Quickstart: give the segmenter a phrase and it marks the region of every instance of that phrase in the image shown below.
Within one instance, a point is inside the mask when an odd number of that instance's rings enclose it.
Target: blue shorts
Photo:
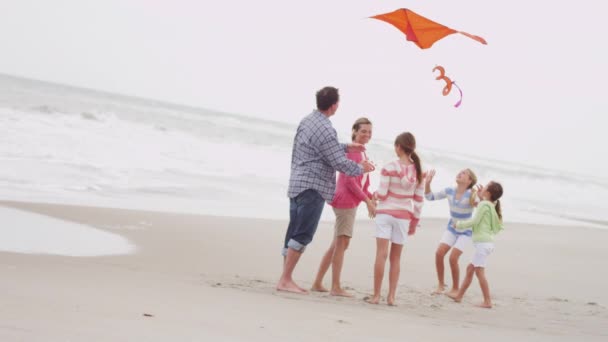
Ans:
[[[295,197],[290,199],[290,219],[285,238],[282,254],[286,256],[288,248],[301,252],[303,252],[305,248],[312,240],[317,228],[326,201],[322,197],[316,190],[309,189],[304,191]]]

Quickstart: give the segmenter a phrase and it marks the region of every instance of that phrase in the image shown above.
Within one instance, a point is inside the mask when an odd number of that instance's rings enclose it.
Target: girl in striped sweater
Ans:
[[[387,258],[389,258],[390,265],[389,274],[389,290],[386,302],[390,305],[394,305],[396,292],[400,271],[400,262],[402,250],[408,236],[415,233],[423,203],[424,189],[424,176],[422,172],[420,158],[415,152],[416,146],[415,137],[408,131],[397,136],[395,143],[395,149],[398,159],[384,166],[381,172],[380,185],[374,195],[379,201],[376,210],[376,244],[377,248],[374,269],[374,295],[366,301],[372,304],[379,304],[381,288]]]
[[[439,294],[444,292],[446,287],[444,280],[444,258],[450,249],[452,250],[449,257],[449,262],[451,270],[452,282],[452,287],[449,293],[456,294],[459,289],[459,258],[465,249],[471,247],[471,243],[472,230],[457,231],[454,226],[454,221],[459,219],[462,220],[471,218],[474,208],[477,204],[475,200],[477,191],[474,187],[477,181],[477,177],[471,169],[464,169],[457,174],[456,179],[456,186],[444,188],[437,192],[431,192],[431,184],[436,170],[429,170],[427,174],[425,188],[425,196],[427,200],[432,201],[446,199],[448,200],[450,212],[450,219],[445,230],[435,253],[435,260],[438,283],[438,287],[432,294]]]

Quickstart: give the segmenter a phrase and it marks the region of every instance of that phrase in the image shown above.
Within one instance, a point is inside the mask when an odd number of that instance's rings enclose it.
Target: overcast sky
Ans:
[[[367,115],[374,123],[375,137],[390,139],[405,129],[415,134],[419,145],[496,159],[567,170],[604,177],[608,172],[608,163],[604,155],[608,140],[600,120],[607,113],[608,55],[604,7],[601,1],[489,1],[475,0],[441,1],[314,0],[298,1],[260,0],[217,1],[159,0],[50,1],[0,0],[0,73],[32,78],[294,123],[314,107],[314,91],[328,84],[341,90],[341,106],[333,121],[336,128],[344,133],[358,116]],[[451,35],[422,51],[391,25],[367,17],[405,7],[450,27],[486,38],[487,46],[460,35]],[[458,99],[455,91],[445,98],[441,93],[444,83],[434,80],[433,66],[444,65],[447,75],[458,82],[465,94],[461,108],[452,107]]]

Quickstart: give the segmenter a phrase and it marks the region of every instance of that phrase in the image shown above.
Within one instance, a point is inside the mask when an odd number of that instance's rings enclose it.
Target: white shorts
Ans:
[[[446,229],[440,241],[440,242],[449,246],[461,250],[459,251],[463,251],[472,244],[472,240],[471,236],[463,235],[458,235]]]
[[[474,267],[486,267],[487,259],[489,255],[493,252],[494,248],[494,242],[484,242],[482,243],[474,243],[475,251],[472,259],[472,263]]]
[[[399,219],[387,214],[378,214],[375,219],[376,227],[376,233],[375,237],[389,240],[394,243],[404,245],[407,239],[407,234],[409,230],[410,220],[404,219]]]

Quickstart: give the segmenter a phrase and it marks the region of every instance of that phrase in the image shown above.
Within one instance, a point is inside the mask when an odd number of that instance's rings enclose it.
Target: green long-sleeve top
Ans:
[[[463,230],[472,227],[472,238],[473,242],[493,242],[495,235],[503,229],[503,224],[496,211],[495,206],[492,202],[484,200],[479,203],[475,211],[474,217],[468,220],[458,221],[455,226],[457,230]]]

